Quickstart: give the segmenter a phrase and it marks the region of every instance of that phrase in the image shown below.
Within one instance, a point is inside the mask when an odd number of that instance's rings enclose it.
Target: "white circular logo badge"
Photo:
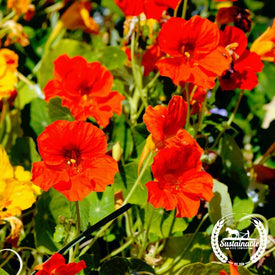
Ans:
[[[265,251],[267,243],[267,233],[262,222],[258,217],[251,215],[244,215],[239,221],[235,221],[233,214],[231,214],[220,219],[214,226],[211,237],[211,245],[214,252],[216,256],[221,262],[226,263],[233,261],[237,265],[245,265],[250,262],[255,263],[261,258]]]

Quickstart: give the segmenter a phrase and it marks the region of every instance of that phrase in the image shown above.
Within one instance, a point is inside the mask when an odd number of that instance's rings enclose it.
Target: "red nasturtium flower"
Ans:
[[[220,41],[221,45],[225,47],[228,51],[232,58],[232,62],[229,69],[224,72],[220,79],[221,88],[224,90],[234,90],[235,88],[251,90],[258,84],[258,81],[256,72],[260,72],[264,66],[261,61],[260,56],[255,53],[251,52],[246,48],[247,44],[247,39],[245,34],[240,28],[230,26],[226,26],[226,28],[221,32]]]
[[[109,120],[113,115],[113,113],[120,114],[121,112],[121,102],[125,98],[116,91],[111,91],[113,81],[113,77],[109,71],[98,62],[94,62],[88,63],[83,57],[79,56],[70,58],[65,54],[58,57],[54,62],[54,79],[48,82],[44,89],[45,94],[45,98],[47,101],[52,98],[58,96],[62,99],[62,105],[69,108],[73,116],[78,120],[85,120],[89,117],[94,117],[97,122],[100,126],[105,127],[109,124]]]
[[[137,16],[141,14],[144,10],[143,3],[144,5],[144,0],[134,0],[136,1],[128,0],[115,0],[115,2],[123,12],[125,15],[126,16]]]
[[[247,9],[242,8],[238,6],[233,6],[229,7],[224,7],[219,9],[217,14],[216,17],[216,22],[219,27],[222,25],[230,23],[234,23],[234,27],[235,26],[241,29],[245,32],[249,32],[251,28],[252,23],[251,18],[251,12]]]
[[[202,170],[202,165],[200,160],[201,154],[193,145],[184,145],[180,146],[176,146],[160,150],[154,158],[154,161],[152,165],[152,172],[156,181],[151,181],[146,184],[148,191],[148,200],[155,208],[162,207],[169,210],[177,209],[176,217],[185,217],[190,218],[197,214],[200,204],[200,198],[204,199],[208,202],[213,196],[212,190],[213,184],[213,180],[211,176]]]
[[[141,14],[141,13],[145,13],[147,19],[152,18],[159,20],[161,17],[164,11],[165,11],[169,8],[173,9],[177,9],[176,8],[180,2],[180,0],[134,0],[136,1],[128,0],[115,0],[115,2],[125,14],[125,16],[137,16]]]
[[[181,18],[170,18],[163,26],[159,34],[158,41],[162,51],[171,56],[160,60],[156,63],[161,75],[170,77],[177,86],[181,82],[190,82],[204,88],[214,88],[216,77],[221,75],[229,66],[231,59],[227,52],[224,48],[219,46],[219,39],[220,35],[217,26],[212,22],[199,16],[194,16],[189,20],[185,20]]]
[[[144,6],[145,14],[147,18],[153,18],[157,20],[159,20],[161,17],[164,11],[165,11],[169,8],[175,10],[181,1],[182,0],[144,0]]]
[[[156,70],[156,63],[160,58],[165,56],[165,53],[161,51],[161,49],[157,42],[154,44],[150,45],[146,51],[145,52],[142,58],[142,64],[144,67],[144,76],[148,76],[155,68]]]
[[[46,127],[44,131],[37,139],[39,151],[43,161],[34,163],[32,172],[33,176],[32,180],[34,184],[40,186],[43,190],[47,191],[52,187],[67,197],[71,201],[81,200],[92,191],[100,192],[104,191],[106,186],[113,183],[114,176],[118,171],[118,167],[116,162],[112,157],[105,155],[107,144],[104,132],[95,126],[87,122],[77,121],[72,122],[59,120]]]
[[[65,275],[63,274],[70,275],[74,275],[78,274],[81,270],[85,269],[86,267],[85,261],[81,260],[80,262],[76,263],[72,263],[66,264],[65,261],[64,257],[60,254],[56,253],[54,253],[49,260],[44,263],[37,266],[33,269],[37,270],[36,274],[39,275],[55,275],[53,274],[60,275]]]

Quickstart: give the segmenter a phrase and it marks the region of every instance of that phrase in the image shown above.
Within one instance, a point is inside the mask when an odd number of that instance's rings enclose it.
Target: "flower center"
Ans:
[[[228,45],[225,47],[227,51],[228,51],[230,55],[233,59],[234,61],[238,59],[239,57],[239,55],[235,53],[236,49],[240,46],[239,45],[237,42],[233,42],[235,43],[232,43]]]
[[[180,50],[181,53],[189,59],[191,56],[192,52],[194,48],[193,45],[186,43],[188,44],[185,44],[181,45]]]
[[[66,150],[64,154],[66,164],[70,166],[78,166],[80,163],[81,159],[81,155],[78,149],[74,149],[70,150]]]

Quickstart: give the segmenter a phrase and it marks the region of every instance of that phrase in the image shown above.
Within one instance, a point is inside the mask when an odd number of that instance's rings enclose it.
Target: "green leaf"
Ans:
[[[59,97],[55,97],[55,98],[50,99],[48,106],[49,116],[52,122],[56,121],[57,120],[63,120],[74,121],[74,118],[71,113],[69,109],[61,105],[61,100]]]
[[[111,274],[116,275],[135,274],[139,272],[144,272],[142,273],[147,274],[149,271],[149,274],[155,274],[153,268],[141,260],[139,259],[129,259],[118,257],[114,257],[114,258],[106,262],[104,262],[100,270],[100,275],[107,275]]]
[[[235,220],[237,221],[243,217],[245,213],[246,214],[252,214],[254,209],[254,205],[253,200],[249,197],[246,199],[242,199],[237,196],[234,198],[233,205],[233,211]],[[238,223],[238,230],[242,230],[247,227],[251,224],[249,220],[248,219]]]
[[[85,198],[88,200],[89,204],[89,223],[94,224],[106,216],[110,214],[115,210],[114,205],[114,193],[112,187],[109,186],[108,185],[103,193],[92,192]]]
[[[209,262],[209,258],[212,252],[210,244],[210,235],[200,232],[194,236],[194,234],[186,234],[182,236],[178,237],[171,237],[168,239],[162,254],[164,262],[163,265],[167,266],[172,264],[175,258],[181,255],[181,260],[171,269],[169,274],[178,274],[177,271],[182,268],[183,265],[189,264],[193,262],[201,262],[205,263]],[[189,247],[191,239],[192,242]],[[200,272],[196,273],[200,275]],[[195,238],[192,240],[193,237]]]
[[[194,263],[192,264],[186,265],[186,266],[182,268],[178,274],[179,275],[199,275],[197,274],[204,275],[216,275],[221,273],[219,272],[223,270],[226,271],[228,275],[229,273],[230,275],[230,266],[229,264],[211,263],[206,264],[200,263]],[[249,275],[250,273],[247,269],[241,266],[238,266],[237,268],[240,275]]]
[[[44,131],[45,127],[49,125],[51,122],[48,112],[47,104],[43,99],[37,98],[33,100],[30,105],[30,125],[38,137],[43,131]]]
[[[122,67],[127,59],[127,56],[125,52],[119,47],[113,46],[108,46],[110,47],[106,47],[103,51],[103,54],[101,58],[102,61],[105,66],[110,70],[116,69],[117,68]]]
[[[120,167],[120,173],[116,174],[115,179],[113,186],[115,192],[122,190],[124,199],[125,199],[135,183],[138,176],[137,173],[138,164],[136,162],[132,162],[130,163]],[[141,180],[141,182],[137,187],[128,202],[133,203],[131,204],[145,205],[147,202],[147,197],[148,195],[147,190],[144,184],[152,180],[151,172],[148,166]]]
[[[227,215],[232,214],[233,209],[232,208],[232,204],[230,196],[228,192],[228,187],[224,184],[214,179],[214,183],[213,190],[214,196],[209,203],[209,217],[212,223],[215,224],[218,220]]]
[[[38,79],[38,83],[41,89],[43,90],[47,82],[53,78],[54,60],[61,55],[66,53],[70,57],[79,55],[84,57],[88,62],[90,62],[98,60],[98,52],[92,51],[92,47],[87,44],[83,42],[78,41],[69,39],[61,39],[57,45],[46,54],[43,57],[41,61],[41,65],[39,70],[37,74]]]
[[[55,231],[53,236],[54,242],[61,243],[63,239],[64,239],[66,234],[65,235],[65,230],[64,225],[60,224],[59,224],[55,227]]]
[[[121,10],[115,3],[113,0],[102,0],[101,3],[103,7],[106,7],[111,11],[117,14],[122,17],[124,16],[124,14]]]
[[[49,208],[49,204],[51,200],[51,197],[50,192],[46,192],[42,194],[42,195],[39,199],[37,205],[37,213],[35,217],[35,229],[36,247],[37,247],[39,251],[47,252],[48,253],[52,252],[57,251],[57,247],[55,243],[54,244],[53,236],[56,224],[55,220]]]
[[[15,107],[19,108],[21,110],[23,109],[25,105],[29,103],[34,99],[39,97],[37,90],[40,88],[36,85],[29,85],[22,81],[20,81],[17,86],[17,95],[14,103]]]
[[[0,275],[9,275],[9,273],[7,273],[4,269],[0,268]]]
[[[169,237],[169,234],[172,233],[178,232],[182,232],[187,228],[188,224],[186,220],[182,218],[175,218],[175,211],[166,211],[162,208],[160,208],[154,209],[152,205],[149,204],[147,209],[145,213],[145,222],[148,223],[150,216],[151,211],[153,211],[151,224],[149,232],[155,234],[161,238],[165,238]],[[173,226],[173,227],[171,231],[171,226]]]
[[[226,175],[229,177],[232,182],[231,186],[232,185],[240,191],[240,187],[242,187],[244,191],[245,190],[247,189],[249,182],[248,177],[244,168],[244,164],[243,157],[242,153],[239,147],[235,141],[234,138],[229,135],[225,134],[222,139],[220,143],[220,156],[221,156],[223,160],[223,164],[226,171]]]

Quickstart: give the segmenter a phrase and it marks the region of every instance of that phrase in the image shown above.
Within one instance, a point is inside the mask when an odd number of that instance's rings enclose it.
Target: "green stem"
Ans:
[[[183,8],[182,13],[182,18],[185,19],[187,8],[188,0],[184,0]]]
[[[80,234],[81,218],[80,213],[79,202],[77,201],[75,202],[76,208],[77,221],[76,230],[76,236],[79,236]],[[75,246],[74,250],[73,251],[72,256],[70,260],[70,262],[73,262],[76,257],[77,254],[79,250],[79,244],[78,242]]]
[[[122,205],[126,205],[130,199],[138,185],[144,174],[151,159],[153,153],[151,152],[150,152],[144,165],[141,170],[141,171],[136,180],[132,188],[128,194]]]
[[[168,239],[169,238],[165,238],[160,246],[156,249],[157,253],[155,254],[159,254],[164,248]],[[168,237],[169,236],[170,236],[172,232],[176,219],[176,213],[174,213],[173,220],[169,229]]]
[[[231,123],[232,123],[234,119],[240,104],[242,98],[244,94],[244,90],[241,90],[238,100],[233,112],[230,117],[228,121],[227,122],[227,123],[219,134],[214,143],[211,147],[211,149],[214,149],[218,143],[220,138],[231,125]]]
[[[154,208],[152,206],[151,209],[150,213],[147,227],[144,233],[144,237],[142,243],[141,249],[140,249],[138,254],[138,258],[141,258],[143,254],[146,249],[147,245],[147,241],[149,233],[150,228],[152,223],[152,220],[154,212]]]
[[[182,253],[175,258],[172,263],[167,266],[162,267],[162,268],[157,271],[158,274],[169,274],[166,272],[170,270],[177,264],[178,264],[188,250],[190,246],[195,238],[201,227],[207,218],[208,218],[209,214],[208,212],[202,219],[196,230],[190,239],[190,240],[183,251],[182,252]]]
[[[275,244],[274,246],[263,254],[261,258],[263,258],[265,256],[269,254],[275,250]],[[248,268],[254,264],[254,263],[251,262],[249,263],[243,267]]]
[[[113,251],[108,255],[104,258],[100,260],[101,263],[110,258],[120,253],[133,243],[135,240],[136,239],[132,238],[129,240],[121,246],[120,247]]]
[[[110,221],[110,222],[101,227],[101,228],[96,234],[90,241],[88,241],[89,244],[84,247],[81,251],[79,256],[82,256],[83,255],[92,247],[99,237],[101,237],[103,233],[107,230],[112,223],[112,221]]]

